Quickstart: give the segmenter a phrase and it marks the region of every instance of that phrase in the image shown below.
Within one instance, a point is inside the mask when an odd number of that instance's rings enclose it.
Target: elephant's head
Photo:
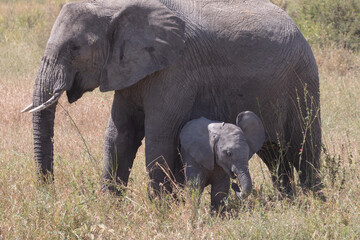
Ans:
[[[52,29],[35,83],[33,98],[33,103],[22,111],[28,111],[33,112],[34,156],[41,173],[45,176],[53,172],[53,148],[52,139],[56,104],[62,93],[66,91],[69,103],[76,102],[85,92],[100,87],[101,91],[119,90],[131,86],[151,73],[161,70],[175,61],[180,55],[185,45],[184,22],[176,16],[167,7],[155,0],[141,1],[126,1],[104,0],[102,1],[79,2],[66,4],[62,9]]]
[[[248,160],[262,147],[265,137],[264,128],[259,118],[253,112],[247,111],[239,114],[237,118],[237,125],[228,123],[214,122],[202,117],[190,128],[184,127],[180,135],[182,148],[199,164],[208,170],[214,169],[215,162],[233,179],[237,178],[242,188],[241,192],[238,187],[234,189],[238,197],[242,199],[247,197],[251,193],[252,187],[252,183],[249,171]]]

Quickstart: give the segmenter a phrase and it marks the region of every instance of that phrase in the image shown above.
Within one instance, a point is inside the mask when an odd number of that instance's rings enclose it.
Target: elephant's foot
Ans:
[[[163,166],[161,164],[157,169],[153,168],[149,174],[150,180],[150,181],[148,185],[148,194],[150,199],[158,198],[159,197],[161,198],[164,194],[168,195],[173,193],[173,187],[174,189],[176,183],[175,182],[171,176],[172,175],[170,171]]]
[[[324,186],[321,180],[319,179],[317,179],[312,182],[314,184],[307,185],[305,184],[301,184],[301,180],[300,183],[302,188],[302,192],[306,195],[313,195],[313,197],[317,198],[325,202],[328,200],[322,191],[324,187]]]
[[[123,196],[125,192],[126,188],[126,186],[125,185],[118,182],[115,182],[109,179],[103,179],[100,192],[101,193],[109,192],[115,195],[116,196]]]

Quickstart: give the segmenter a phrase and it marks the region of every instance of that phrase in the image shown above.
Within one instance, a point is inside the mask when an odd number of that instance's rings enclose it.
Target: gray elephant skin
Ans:
[[[282,189],[289,190],[295,167],[300,174],[300,182],[306,188],[312,189],[318,184],[319,156],[321,140],[319,101],[319,83],[317,66],[310,47],[290,17],[282,10],[266,0],[239,1],[181,0],[155,0],[129,1],[102,0],[98,1],[75,2],[64,5],[55,22],[47,43],[35,83],[32,104],[23,111],[33,112],[34,158],[42,179],[53,180],[53,135],[56,103],[65,90],[69,103],[77,101],[84,93],[100,86],[100,91],[114,91],[114,98],[105,138],[103,169],[104,187],[108,181],[127,185],[134,158],[143,138],[145,142],[146,165],[151,182],[150,187],[156,192],[163,189],[171,191],[170,182],[163,170],[163,166],[172,171],[177,181],[183,182],[182,166],[178,151],[179,131],[187,121],[203,116],[209,119],[233,123],[238,113],[247,110],[252,111],[260,117],[264,125],[266,136],[264,147],[257,153],[271,170],[274,182]]]
[[[230,184],[230,177],[238,180],[242,187],[242,191],[236,190],[240,187],[233,187],[237,196],[241,199],[245,198],[252,192],[252,181],[250,175],[248,161],[262,146],[265,139],[265,131],[260,120],[253,112],[247,111],[239,114],[237,118],[236,125],[207,119],[203,117],[192,120],[186,124],[180,133],[181,154],[186,168],[185,173],[187,182],[190,187],[197,188],[201,194],[205,186],[211,184],[211,205],[214,210],[219,210],[219,208],[224,206],[224,201],[228,195]]]

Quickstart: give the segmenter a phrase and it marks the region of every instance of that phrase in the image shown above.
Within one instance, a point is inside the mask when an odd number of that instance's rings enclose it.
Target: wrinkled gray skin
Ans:
[[[249,171],[248,160],[262,147],[265,137],[264,128],[260,120],[253,112],[247,111],[239,114],[237,125],[210,120],[203,117],[192,120],[186,124],[180,133],[181,154],[186,168],[186,179],[192,187],[198,188],[201,194],[206,186],[211,184],[211,205],[214,210],[219,210],[228,194],[230,185],[230,177],[238,180],[242,188],[242,192],[238,191],[239,187],[234,188],[235,193],[240,199],[244,199],[251,193],[252,187],[252,183]]]
[[[113,104],[105,138],[103,177],[105,183],[113,180],[126,185],[138,147],[145,135],[146,166],[150,176],[152,189],[159,190],[161,185],[171,191],[170,183],[159,166],[166,164],[180,182],[184,180],[180,170],[182,166],[177,152],[179,131],[186,122],[202,116],[224,122],[233,122],[238,113],[245,110],[252,110],[262,119],[266,133],[266,145],[257,153],[273,173],[275,183],[289,191],[293,165],[300,173],[300,181],[304,187],[313,188],[319,182],[316,173],[319,168],[319,149],[321,142],[319,103],[319,84],[317,66],[310,47],[289,16],[282,10],[266,0],[238,1],[188,0],[164,0],[124,1],[105,0],[71,3],[64,5],[52,29],[34,86],[33,106],[48,107],[40,111],[33,110],[34,157],[43,177],[53,180],[53,146],[52,142],[56,104],[59,95],[65,90],[70,103],[77,101],[84,93],[99,87],[101,91],[115,91]],[[278,142],[287,148],[280,152]],[[312,115],[306,119],[310,107]],[[54,93],[54,99],[46,103]],[[304,150],[299,156],[299,148]]]

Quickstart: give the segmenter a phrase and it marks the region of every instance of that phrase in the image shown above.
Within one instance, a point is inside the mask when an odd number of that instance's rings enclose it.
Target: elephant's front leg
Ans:
[[[139,111],[130,100],[126,99],[118,92],[116,92],[114,98],[111,113],[106,132],[105,141],[103,167],[103,171],[102,175],[103,179],[103,189],[109,188],[108,189],[117,193],[117,194],[121,194],[121,189],[117,187],[118,184],[122,184],[126,186],[136,153],[144,136],[144,116],[143,112]]]
[[[193,161],[186,161],[185,166],[186,179],[186,183],[191,189],[198,190],[201,195],[206,183],[206,175],[204,170],[201,169],[203,168]],[[182,156],[184,160],[187,157],[188,153],[182,151]]]
[[[190,160],[191,161],[186,161],[185,165],[186,169],[185,171],[186,175],[186,185],[188,186],[189,194],[189,198],[192,202],[192,206],[198,208],[200,205],[201,194],[202,194],[208,179],[206,178],[207,176],[206,171],[194,161]],[[184,151],[182,151],[182,155],[183,159],[186,159],[186,157],[191,157]]]
[[[228,195],[230,186],[230,180],[228,175],[226,174],[225,174],[221,176],[218,176],[216,180],[211,182],[211,208],[212,210],[217,212],[220,210],[223,212],[225,209],[225,201]]]
[[[174,182],[178,186],[184,182],[183,167],[182,161],[178,152],[179,140],[179,132],[182,126],[190,117],[187,113],[191,112],[192,105],[190,103],[193,101],[189,97],[178,88],[173,86],[154,85],[149,91],[154,94],[148,94],[143,98],[145,113],[145,143],[146,167],[150,178],[149,191],[150,199],[153,194],[158,195],[163,191],[172,193],[172,185]],[[188,104],[184,104],[181,99],[185,99]],[[163,82],[159,81],[159,85]]]
[[[150,178],[149,188],[151,197],[154,195],[158,195],[162,192],[172,193],[172,184],[175,183],[174,172],[175,161],[179,160],[178,159],[177,146],[177,142],[174,136],[157,136],[147,135],[145,139],[146,165],[147,170]],[[159,130],[159,134],[163,133]]]
[[[146,133],[145,142],[146,166],[150,178],[149,189],[150,198],[154,195],[158,195],[164,191],[170,193],[172,192],[172,184],[177,184],[176,179],[176,172],[174,172],[176,165],[183,165],[178,152],[178,133],[181,123],[180,117],[172,115],[172,120],[169,119],[169,110],[160,108],[162,109],[154,109],[148,110],[149,114],[145,113],[146,117],[145,122],[145,135]],[[156,104],[152,104],[153,107]],[[175,163],[176,161],[180,162]]]

